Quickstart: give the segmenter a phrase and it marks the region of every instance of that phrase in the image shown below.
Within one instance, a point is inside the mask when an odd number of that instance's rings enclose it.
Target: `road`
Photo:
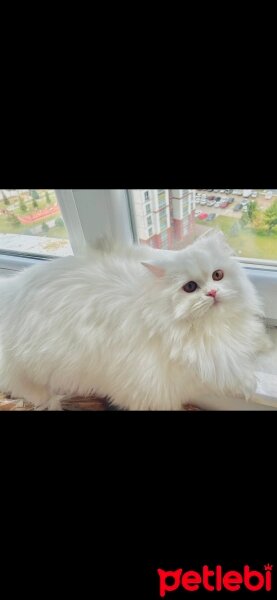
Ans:
[[[200,194],[206,194],[207,197],[214,195],[215,197],[219,197],[227,200],[232,197],[235,199],[234,202],[224,209],[215,206],[209,207],[206,205],[196,204],[196,209],[209,214],[214,212],[218,217],[218,215],[227,216],[239,219],[241,218],[242,210],[238,211],[233,211],[234,207],[239,204],[244,200],[253,201],[257,202],[258,206],[262,211],[269,207],[274,200],[276,200],[276,196],[273,196],[271,200],[266,200],[264,195],[258,195],[256,199],[251,197],[247,198],[242,198],[244,197],[239,195],[218,193],[201,191]]]

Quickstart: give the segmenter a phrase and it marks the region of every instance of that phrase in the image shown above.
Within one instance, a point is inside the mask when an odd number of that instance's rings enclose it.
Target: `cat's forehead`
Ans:
[[[191,276],[205,278],[211,276],[214,270],[222,268],[229,264],[230,258],[218,245],[213,243],[212,244],[204,243],[206,244],[192,246],[184,252],[180,254],[178,262],[179,264],[179,269],[183,272]]]

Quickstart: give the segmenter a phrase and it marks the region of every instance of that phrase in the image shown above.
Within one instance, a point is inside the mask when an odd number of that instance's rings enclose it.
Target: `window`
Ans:
[[[169,226],[172,233],[171,249],[177,249],[186,246],[189,241],[199,236],[209,228],[219,228],[224,232],[230,244],[235,250],[238,256],[245,259],[277,261],[277,190],[247,190],[229,189],[220,191],[194,190],[169,190],[170,225],[167,225],[166,190],[157,190],[158,197],[160,226],[162,230]],[[139,205],[139,189],[136,198],[136,211]]]
[[[159,218],[160,230],[162,231],[168,228],[169,224],[168,226],[167,209],[166,207],[159,211]]]
[[[267,322],[273,325],[277,325],[277,305],[276,301],[277,279],[277,190],[260,190],[256,189],[248,190],[231,189],[225,190],[185,190],[153,190],[152,211],[155,193],[161,205],[161,210],[165,210],[167,199],[169,197],[169,219],[163,215],[160,225],[160,230],[150,242],[147,228],[145,231],[139,222],[140,207],[144,200],[139,190],[129,190],[130,202],[132,212],[133,228],[136,241],[149,244],[157,248],[180,249],[184,247],[208,229],[213,227],[221,229],[236,252],[237,256],[244,264],[250,278],[256,286],[264,302],[266,313]]]
[[[16,225],[15,233],[7,219],[10,214],[0,212],[0,277],[11,275],[15,272],[43,260],[83,251],[85,246],[94,242],[99,236],[104,235],[131,243],[134,237],[127,190],[104,190],[83,189],[79,190],[35,190],[38,194],[39,198],[29,190],[4,190],[0,194],[0,210],[10,210],[21,216],[33,215],[33,211],[50,207],[54,208],[55,220],[60,217],[63,222],[49,224],[48,220],[54,220],[50,213],[40,213],[38,221],[32,218],[27,226],[26,221]],[[49,225],[49,229],[45,227],[43,232],[38,230],[32,231],[31,235],[25,230],[35,227],[41,227],[44,221]],[[20,198],[27,205],[25,211],[20,204]],[[39,207],[34,206],[33,200],[38,201]],[[47,191],[52,202],[47,202]]]
[[[166,215],[160,218],[160,227],[161,231],[166,230],[168,226],[167,217]]]
[[[247,269],[250,277],[264,299],[266,310],[266,316],[270,323],[277,324],[277,305],[276,301],[277,269],[276,210],[277,190],[149,190],[148,202],[145,204],[145,190],[83,190],[34,190],[39,194],[39,199],[34,198],[33,190],[1,190],[0,197],[0,276],[5,276],[41,260],[67,253],[77,253],[87,244],[93,243],[99,236],[104,234],[129,243],[133,241],[150,244],[154,247],[176,249],[184,247],[209,227],[219,226],[223,230]],[[58,206],[60,212],[56,213],[55,219],[61,217],[66,228],[57,230],[57,223],[43,232],[36,231],[30,236],[26,231],[31,225],[23,222],[19,226],[21,231],[12,229],[11,221],[7,223],[8,214],[2,211],[11,210],[22,216],[32,214],[31,209],[37,209],[33,200],[42,201],[44,193],[45,206]],[[28,236],[33,244],[44,243],[52,247],[25,246]],[[36,227],[49,218],[53,221],[53,216],[43,214],[41,222],[36,225],[32,222],[31,226]],[[147,223],[146,216],[152,215],[156,229]],[[166,213],[160,229],[159,214],[166,208]],[[158,196],[166,205],[158,210]],[[20,207],[20,198],[28,206],[26,211]],[[48,192],[51,202],[46,202],[46,192]]]
[[[148,218],[147,216],[147,224],[150,225],[152,224],[152,219],[150,215]]]
[[[148,191],[144,192],[145,203],[146,202],[149,200],[149,192]]]
[[[162,245],[163,248],[168,248],[168,236],[167,231],[165,231],[161,233],[161,237]]]
[[[146,207],[146,214],[147,214],[151,213],[151,208],[150,204],[147,204]]]
[[[62,216],[55,192],[54,190],[30,190],[26,189],[18,190],[2,190],[0,192],[0,251],[9,251],[32,254],[50,255],[57,256],[65,256],[72,253],[72,250],[64,220]]]
[[[42,259],[52,259],[59,250],[68,254],[77,253],[87,244],[93,243],[99,236],[103,234],[128,244],[134,241],[161,248],[176,249],[184,247],[209,227],[219,226],[225,233],[230,243],[236,250],[250,278],[256,286],[264,302],[267,321],[273,325],[277,325],[277,305],[276,301],[277,281],[277,190],[151,190],[146,203],[144,190],[127,190],[0,190],[0,276],[4,276],[31,265]],[[33,247],[20,246],[22,237],[26,241],[29,236],[34,243],[53,243],[56,239],[69,245],[49,249]],[[38,221],[33,219],[27,224],[22,217],[34,214],[33,210],[43,210],[49,206],[55,209],[52,213],[40,213]],[[49,229],[37,230],[30,235],[26,230],[38,226],[42,228],[43,221],[49,225]],[[12,212],[21,217],[15,229],[15,220],[8,211]],[[61,218],[64,224],[56,223],[50,225],[48,221]],[[154,225],[150,227],[147,221],[151,213]],[[13,236],[13,241],[8,246],[6,236]],[[37,208],[35,201],[44,204]],[[163,204],[158,211],[159,201]],[[160,218],[164,220],[159,228]],[[26,204],[26,211],[21,204]],[[48,191],[50,202],[47,197]]]
[[[167,202],[165,192],[164,190],[162,193],[158,195],[158,201],[159,209],[161,209],[166,206]]]

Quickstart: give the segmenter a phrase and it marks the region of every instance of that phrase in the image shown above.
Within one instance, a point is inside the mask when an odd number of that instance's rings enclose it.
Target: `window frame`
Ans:
[[[126,242],[131,243],[135,237],[134,222],[130,213],[127,190],[85,190],[55,189],[56,196],[61,210],[62,217],[66,226],[73,254],[78,254],[83,252],[86,246],[91,244],[100,236],[104,234]],[[52,255],[31,254],[14,251],[0,250],[0,276],[12,274],[34,264],[42,260],[51,260],[59,257]]]
[[[55,190],[65,224],[67,228],[70,242],[74,254],[82,252],[86,245],[94,242],[96,238],[104,234],[128,244],[138,241],[135,223],[135,217],[131,190],[124,189],[118,190],[91,190]],[[277,325],[277,274],[277,262],[236,257],[247,271],[249,277],[256,287],[266,307],[266,321],[272,325]],[[47,255],[31,255],[0,250],[0,276],[7,276],[41,261],[50,260],[58,257]]]

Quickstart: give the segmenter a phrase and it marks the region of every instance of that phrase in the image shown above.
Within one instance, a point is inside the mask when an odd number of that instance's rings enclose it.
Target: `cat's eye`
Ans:
[[[214,271],[212,275],[213,280],[218,281],[222,279],[223,279],[224,275],[224,272],[223,271],[219,269],[219,270]]]
[[[187,292],[187,293],[191,293],[195,291],[197,288],[198,287],[196,282],[192,281],[190,281],[183,286],[183,290]]]

